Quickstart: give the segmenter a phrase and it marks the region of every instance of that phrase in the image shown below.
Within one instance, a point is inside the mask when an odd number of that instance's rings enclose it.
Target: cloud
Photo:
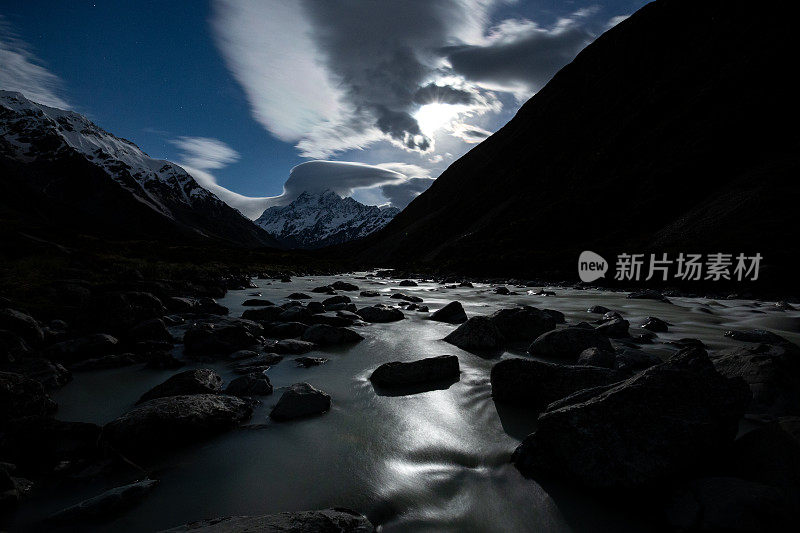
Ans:
[[[465,142],[471,144],[479,143],[480,142],[491,135],[491,132],[476,126],[462,123],[457,125],[453,129],[453,136],[459,137]]]
[[[421,129],[414,115],[421,103],[438,89],[441,98],[468,106],[487,107],[476,86],[454,87],[441,83],[442,58],[434,52],[451,42],[471,42],[480,40],[493,0],[458,0],[390,2],[366,2],[351,0],[332,2],[271,2],[252,0],[215,0],[212,24],[216,40],[228,67],[242,86],[257,120],[277,138],[294,143],[303,157],[326,158],[341,151],[362,149],[380,141],[388,141],[396,147],[409,152],[430,152],[434,147],[434,139]]]
[[[47,70],[33,53],[28,45],[18,37],[4,17],[0,14],[0,89],[21,92],[27,99],[49,106],[64,109],[70,109],[70,105],[56,93],[61,91],[62,83],[59,77]]]
[[[221,141],[216,139],[203,137],[193,137],[183,136],[169,142],[178,147],[181,151],[182,160],[192,167],[204,170],[223,168],[239,160],[239,153]]]
[[[492,90],[513,92],[520,98],[526,98],[541,89],[559,69],[571,61],[579,51],[593,40],[594,36],[580,23],[580,19],[589,15],[592,11],[582,10],[570,17],[560,19],[552,28],[545,28],[530,20],[505,20],[490,30],[485,42],[475,45],[460,45],[443,48],[443,52],[453,70],[467,79]]]

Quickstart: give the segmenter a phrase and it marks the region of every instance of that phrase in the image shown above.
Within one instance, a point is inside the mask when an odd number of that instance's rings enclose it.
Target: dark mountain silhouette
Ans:
[[[253,247],[278,245],[275,240],[245,217],[202,187],[182,167],[170,162],[151,158],[132,143],[103,130],[81,115],[32,102],[19,93],[0,91],[0,215],[6,232],[16,227],[26,232],[32,231],[46,238],[58,234],[79,233],[114,239],[137,239],[173,241],[189,243],[216,242]]]
[[[797,259],[800,228],[796,218],[800,161],[799,111],[793,67],[797,60],[793,21],[778,2],[757,3],[734,0],[660,0],[646,6],[593,42],[521,108],[508,124],[449,167],[432,185],[382,230],[349,249],[358,259],[378,265],[433,268],[479,274],[577,277],[576,265],[579,252],[589,248],[611,259],[620,252],[759,252],[763,255],[762,278],[789,279]]]

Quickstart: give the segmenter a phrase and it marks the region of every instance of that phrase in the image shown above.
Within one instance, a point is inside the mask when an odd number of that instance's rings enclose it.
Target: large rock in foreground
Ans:
[[[249,419],[252,414],[252,408],[250,404],[238,398],[222,395],[198,394],[157,398],[144,403],[106,425],[103,430],[103,437],[120,451],[133,456],[150,456],[194,442],[233,428],[241,422]]]
[[[460,372],[458,357],[452,355],[444,355],[412,361],[395,361],[380,365],[369,378],[375,385],[383,387],[400,387],[445,380],[459,380]]]
[[[46,392],[42,384],[16,373],[0,372],[0,422],[5,422],[12,419],[29,416],[44,416],[53,414],[57,410],[57,406]]]
[[[327,393],[315,388],[307,383],[298,383],[291,386],[281,397],[271,412],[270,417],[277,421],[284,421],[324,413],[330,409],[331,402],[331,398]]]
[[[162,383],[154,387],[142,395],[136,403],[140,404],[153,399],[158,398],[181,395],[200,394],[215,394],[221,391],[222,385],[222,379],[215,371],[208,369],[194,369],[181,372],[172,376]]]
[[[263,333],[263,327],[257,323],[246,319],[225,319],[215,323],[194,324],[184,335],[184,351],[189,356],[212,357],[223,357],[238,350],[251,347],[259,343],[259,338]]]
[[[445,337],[444,340],[464,350],[487,351],[500,350],[504,345],[506,340],[491,318],[484,316],[475,316],[470,318],[456,329]]]
[[[728,379],[716,372],[705,351],[699,348],[688,348],[680,351],[669,360],[617,384],[599,388],[594,396],[582,391],[559,402],[556,408],[539,416],[537,431],[528,436],[516,450],[512,460],[524,475],[545,473],[563,477],[592,488],[635,488],[651,485],[698,467],[733,441],[751,393],[742,379]]]
[[[530,346],[528,350],[531,354],[564,360],[570,362],[576,362],[582,352],[589,348],[597,348],[601,350],[614,351],[609,339],[593,329],[587,329],[575,327],[549,331],[539,336]]]
[[[768,414],[777,416],[788,415],[800,415],[800,350],[792,342],[778,345],[763,344],[722,350],[712,354],[712,360],[717,370],[723,375],[729,377],[741,377],[747,382],[752,393],[752,401],[748,407],[748,412],[758,414]]]
[[[586,366],[575,366],[561,365],[526,359],[514,358],[501,361],[492,367],[491,376],[492,396],[497,401],[532,407],[538,411],[543,410],[548,404],[582,390],[620,381],[624,376],[619,372],[605,368]]]
[[[238,533],[243,532],[284,533],[369,533],[374,532],[374,528],[367,518],[362,515],[348,509],[339,508],[315,511],[290,512],[257,516],[238,516],[209,519],[191,523],[164,531],[161,533],[180,533],[185,532],[208,533]]]

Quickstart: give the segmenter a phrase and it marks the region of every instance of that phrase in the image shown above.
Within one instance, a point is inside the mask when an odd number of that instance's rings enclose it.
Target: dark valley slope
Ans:
[[[734,0],[662,0],[649,4],[593,42],[520,109],[512,121],[448,168],[427,191],[418,197],[386,227],[348,250],[361,261],[396,267],[426,267],[480,274],[570,277],[577,280],[576,264],[579,252],[589,248],[612,260],[620,252],[759,252],[763,255],[762,278],[790,280],[798,258],[800,150],[798,123],[800,105],[794,80],[797,49],[793,18],[785,15],[781,2],[749,2]]]
[[[167,161],[152,159],[132,143],[106,132],[81,115],[37,104],[14,92],[0,91],[0,216],[3,238],[12,249],[16,239],[34,234],[37,238],[56,239],[60,236],[82,234],[114,240],[134,239],[192,244],[221,244],[251,247],[278,246],[275,240],[245,217],[202,187],[182,167]]]

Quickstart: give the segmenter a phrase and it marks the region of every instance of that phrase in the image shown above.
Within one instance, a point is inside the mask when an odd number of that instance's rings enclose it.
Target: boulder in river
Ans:
[[[467,351],[495,351],[501,349],[505,344],[506,340],[492,319],[486,316],[473,316],[444,338],[445,341]]]
[[[285,311],[280,306],[271,305],[267,305],[262,307],[249,309],[245,310],[242,316],[243,319],[255,321],[264,321],[268,322],[276,320],[279,315]]]
[[[615,368],[628,373],[641,370],[653,366],[662,362],[661,358],[656,355],[634,348],[626,347],[622,347],[615,353]]]
[[[54,344],[47,348],[45,355],[49,358],[58,361],[68,363],[97,358],[113,354],[119,351],[119,341],[115,337],[105,334],[93,334],[87,336]]]
[[[347,292],[352,291],[358,291],[359,289],[357,286],[351,283],[342,281],[337,281],[330,285],[333,289]]]
[[[612,351],[602,349],[594,347],[591,347],[584,350],[580,353],[576,364],[584,366],[592,366],[604,368],[615,368],[615,353]]]
[[[311,299],[311,296],[307,295],[308,294],[297,292],[295,292],[290,294],[287,298],[291,300],[300,300]]]
[[[319,286],[312,289],[311,292],[321,294],[335,294],[335,290],[333,287],[328,285],[329,286]]]
[[[329,410],[331,405],[331,398],[327,393],[315,388],[307,383],[298,383],[293,385],[286,391],[282,395],[278,402],[270,413],[270,417],[277,421],[283,421],[320,414]]]
[[[259,307],[274,306],[274,303],[268,300],[264,299],[256,298],[245,300],[242,304],[242,306],[249,307]]]
[[[307,329],[302,336],[302,340],[314,343],[323,346],[335,345],[359,342],[364,339],[361,335],[350,329],[342,327],[335,327],[323,324],[315,324]]]
[[[603,322],[595,328],[595,331],[610,338],[625,338],[630,336],[629,331],[630,323],[626,320],[620,317],[621,318],[615,318]]]
[[[160,318],[154,318],[142,322],[132,328],[128,333],[128,338],[134,341],[155,341],[173,343],[174,339],[167,329],[165,322]]]
[[[604,314],[610,311],[608,308],[600,305],[596,305],[587,309],[588,314],[589,313],[598,314]]]
[[[277,354],[286,354],[297,355],[307,353],[317,348],[317,347],[314,343],[297,339],[283,339],[285,340],[280,340],[272,347]]]
[[[429,318],[432,320],[454,324],[459,324],[465,322],[468,318],[461,303],[457,301],[454,301],[447,304],[443,307],[432,313]]]
[[[51,415],[57,410],[57,406],[47,394],[42,384],[19,374],[7,372],[0,372],[0,422],[6,422],[15,418],[30,416],[38,416]]]
[[[564,328],[547,332],[537,337],[530,346],[528,350],[531,354],[573,362],[577,361],[580,353],[589,348],[597,348],[602,350],[613,351],[613,347],[607,337],[592,329],[576,328]]]
[[[337,295],[329,298],[324,299],[322,303],[327,309],[329,305],[342,304],[350,303],[351,301],[350,297],[343,295]]]
[[[624,375],[613,370],[591,366],[574,366],[555,364],[530,359],[510,358],[501,361],[494,365],[491,372],[492,397],[497,401],[526,406],[539,412],[556,400],[566,397],[578,391],[612,383],[622,380]]]
[[[430,382],[450,380],[459,380],[460,371],[458,357],[450,354],[411,361],[394,361],[380,365],[372,374],[369,379],[377,386],[390,388],[417,385]]]
[[[49,518],[49,522],[60,524],[68,524],[86,522],[97,522],[106,521],[116,518],[123,512],[142,500],[158,484],[157,480],[146,479],[145,480],[114,488],[58,512]]]
[[[536,431],[527,437],[515,451],[512,460],[522,473],[529,476],[544,473],[565,478],[584,486],[597,489],[632,489],[655,485],[700,467],[732,443],[751,393],[741,379],[729,379],[717,373],[703,348],[689,348],[678,352],[670,359],[618,383],[594,389],[595,395],[581,391],[559,401],[539,417]]]
[[[654,332],[660,333],[663,332],[668,332],[669,328],[669,324],[667,322],[656,317],[650,316],[646,317],[644,322],[641,326],[641,328]]]
[[[419,285],[416,282],[412,280],[406,279],[407,280],[403,280],[397,284],[401,287],[415,287]]]
[[[423,298],[405,293],[401,292],[395,292],[389,297],[392,299],[397,299],[402,300],[406,302],[418,303],[423,302]]]
[[[127,455],[138,457],[154,456],[166,451],[201,440],[231,429],[252,416],[252,406],[247,402],[233,396],[210,394],[196,394],[157,398],[146,402],[138,406],[104,426],[103,437],[116,449]]]
[[[196,324],[189,328],[184,335],[184,352],[190,356],[223,357],[235,351],[254,346],[259,343],[259,338],[263,333],[263,327],[258,323],[244,319],[225,319],[215,323],[204,323]]]
[[[197,394],[215,394],[220,392],[222,388],[222,379],[215,371],[208,369],[194,369],[181,372],[172,376],[162,383],[154,387],[142,395],[136,403],[137,405],[153,399],[171,396]]]
[[[255,396],[270,395],[273,391],[273,387],[267,375],[263,372],[255,372],[236,378],[229,383],[224,393],[235,396]]]
[[[774,345],[792,344],[787,339],[769,331],[761,329],[753,329],[751,330],[731,330],[725,331],[724,336],[731,338],[738,341],[753,343],[760,343]]]
[[[17,310],[9,308],[4,308],[0,310],[0,330],[4,330],[11,331],[26,341],[30,346],[35,347],[40,346],[44,338],[44,333],[42,327],[34,318],[27,314]]]
[[[644,289],[646,290],[635,291],[627,295],[627,299],[647,299],[654,300],[666,303],[672,303],[669,299],[661,293],[655,290],[649,289]]]
[[[376,297],[380,296],[380,292],[373,290],[366,290],[360,292],[360,296],[363,297]]]
[[[501,309],[495,312],[489,317],[502,334],[507,340],[522,341],[532,341],[544,333],[556,329],[556,321],[550,314],[529,306],[521,306],[514,308]]]
[[[405,318],[405,316],[401,310],[382,304],[375,304],[377,305],[360,308],[356,312],[364,321],[374,323],[385,323],[398,321]]]
[[[101,450],[98,444],[102,429],[96,424],[81,422],[70,422],[57,420],[49,416],[29,416],[4,424],[0,439],[0,458],[17,465],[20,469],[35,475],[50,475],[56,468],[65,469],[74,466],[80,467],[94,461],[100,457]]]
[[[166,530],[160,533],[232,533],[236,532],[297,533],[374,533],[374,527],[367,518],[351,510],[342,508],[314,511],[287,512],[275,514],[255,516],[235,516],[220,518],[207,519]]]
[[[271,338],[278,339],[296,338],[302,336],[303,334],[309,327],[308,325],[300,322],[288,322],[284,323],[276,323],[269,327],[267,333]]]
[[[326,363],[328,359],[320,357],[303,356],[294,359],[298,367],[309,368],[313,366],[317,366]]]

